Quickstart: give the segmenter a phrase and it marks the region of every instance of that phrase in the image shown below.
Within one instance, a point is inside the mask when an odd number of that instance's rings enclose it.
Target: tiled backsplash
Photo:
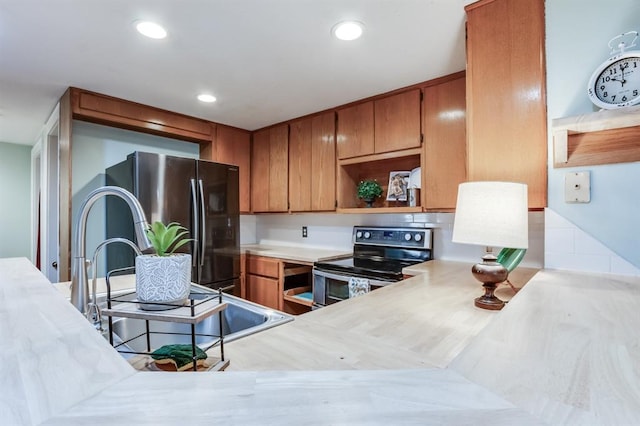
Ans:
[[[352,245],[351,236],[353,225],[407,225],[430,226],[434,228],[434,257],[439,259],[475,262],[480,259],[484,251],[484,247],[451,243],[454,213],[390,214],[287,214],[249,215],[241,217],[241,243],[246,244],[254,243],[271,244],[281,244],[322,248],[351,249]],[[529,212],[529,247],[522,266],[541,267],[556,269],[640,276],[640,270],[620,257],[589,235],[550,209],[543,212]],[[308,227],[308,237],[303,239],[301,229],[303,225]]]
[[[546,268],[590,272],[605,273],[640,276],[640,270],[630,263],[620,257],[598,241],[552,210],[548,208],[545,211],[545,251],[544,256]]]
[[[451,243],[454,213],[386,214],[333,214],[309,213],[307,214],[278,214],[241,216],[241,243],[246,244],[254,243],[269,244],[281,244],[322,248],[330,248],[350,250],[352,246],[352,230],[354,225],[417,226],[429,226],[434,228],[434,255],[436,259],[456,260],[472,262],[479,262],[484,252],[485,247]],[[529,236],[530,246],[521,265],[542,268],[544,248],[544,213],[532,211],[529,215]],[[302,226],[307,226],[309,236],[303,239],[301,230]]]

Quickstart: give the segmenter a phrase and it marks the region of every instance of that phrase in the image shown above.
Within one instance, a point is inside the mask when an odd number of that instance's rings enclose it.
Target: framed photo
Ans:
[[[392,171],[390,173],[387,197],[386,200],[389,201],[407,201],[408,197],[407,196],[408,180],[409,182],[410,171]]]

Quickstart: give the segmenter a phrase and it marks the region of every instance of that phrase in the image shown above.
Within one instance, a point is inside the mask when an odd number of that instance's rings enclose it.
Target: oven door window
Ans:
[[[349,298],[349,290],[348,281],[331,278],[327,277],[325,280],[325,301],[326,305],[335,303]]]

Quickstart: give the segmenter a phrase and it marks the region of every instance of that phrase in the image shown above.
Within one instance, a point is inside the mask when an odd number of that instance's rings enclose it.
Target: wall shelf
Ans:
[[[640,161],[640,106],[635,106],[613,110],[606,110],[575,116],[556,119],[552,120],[552,131],[554,147],[554,167],[558,168]]]

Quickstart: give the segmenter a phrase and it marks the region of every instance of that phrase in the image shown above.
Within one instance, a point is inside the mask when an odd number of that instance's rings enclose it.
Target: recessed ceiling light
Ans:
[[[158,24],[148,21],[137,21],[134,23],[138,32],[150,38],[158,39],[162,39],[167,36],[167,32],[163,27]]]
[[[358,38],[362,35],[364,26],[362,23],[355,21],[344,21],[337,24],[332,28],[332,32],[337,39],[348,41],[354,40]]]
[[[201,94],[197,96],[197,99],[201,101],[202,102],[211,103],[216,101],[217,100],[215,96],[208,94]]]

